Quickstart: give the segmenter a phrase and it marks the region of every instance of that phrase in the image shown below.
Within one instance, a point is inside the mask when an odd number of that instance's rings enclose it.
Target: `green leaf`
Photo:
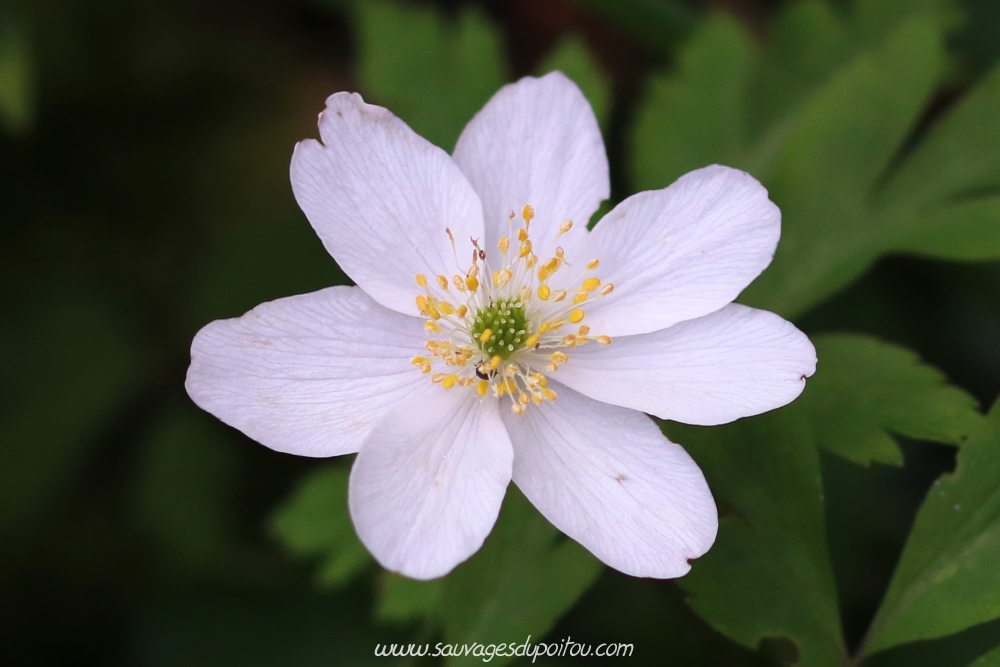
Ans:
[[[0,500],[0,541],[13,545],[8,533],[21,530],[41,516],[65,489],[92,449],[101,444],[99,438],[117,410],[124,405],[144,374],[143,351],[133,332],[110,305],[94,293],[66,294],[56,300],[7,318],[0,330]]]
[[[187,405],[163,414],[154,425],[144,443],[136,478],[133,508],[137,532],[158,546],[158,553],[165,554],[188,569],[221,568],[231,555],[235,537],[236,485],[239,468],[239,451],[222,426],[209,416]]]
[[[712,429],[664,424],[670,439],[683,445],[701,466],[719,503],[733,511],[722,519],[717,543],[706,555],[694,562],[692,572],[678,583],[691,594],[689,602],[692,608],[715,628],[740,643],[755,649],[766,638],[787,637],[797,645],[802,667],[837,665],[844,657],[835,584],[826,544],[822,487],[816,440],[808,409],[797,402],[782,410]]]
[[[961,448],[955,473],[946,475],[934,484],[920,510],[888,591],[869,632],[870,640],[864,652],[870,654],[907,642],[944,636],[1000,616],[1000,494],[1000,404],[996,404],[979,430]]]
[[[25,132],[30,126],[33,119],[35,102],[34,97],[34,70],[29,33],[26,22],[20,13],[15,13],[7,4],[0,4],[0,124],[8,133],[17,134]]]
[[[982,416],[977,412],[975,399],[965,392],[947,384],[944,375],[934,367],[921,363],[916,355],[906,349],[861,336],[849,335],[828,335],[814,338],[819,361],[817,374],[808,381],[806,391],[799,401],[811,414],[819,444],[830,451],[862,465],[877,462],[898,465],[903,463],[902,454],[892,435],[957,445],[982,422]]]
[[[540,75],[556,70],[561,71],[577,84],[591,105],[602,129],[606,128],[611,111],[612,93],[610,82],[601,70],[583,40],[579,36],[562,41],[553,52],[549,55],[538,69]]]
[[[391,577],[383,588],[380,609],[390,617],[409,618],[422,611],[444,629],[444,641],[450,644],[497,643],[522,640],[530,635],[535,643],[550,630],[558,619],[576,602],[596,579],[601,569],[599,563],[578,544],[565,538],[538,513],[515,487],[511,485],[497,524],[481,550],[442,580],[404,585]],[[448,658],[447,664],[481,664],[481,657]],[[510,658],[497,658],[490,664],[505,664]]]
[[[971,664],[970,667],[1000,667],[1000,647],[999,647],[980,657]]]
[[[812,97],[795,120],[765,182],[774,201],[781,207],[784,221],[782,239],[771,267],[744,293],[747,302],[792,316],[850,282],[892,245],[883,228],[872,224],[868,197],[917,120],[942,71],[944,59],[940,30],[934,19],[920,17],[909,21],[893,32],[879,50],[855,58]]]
[[[602,15],[610,19],[639,39],[645,46],[663,52],[669,51],[676,39],[689,33],[696,27],[697,16],[689,3],[678,0],[583,0],[581,1]]]
[[[631,179],[638,190],[658,189],[666,186],[688,171],[714,163],[740,166],[744,158],[743,121],[745,114],[745,94],[755,57],[750,38],[735,21],[725,18],[714,18],[705,22],[680,57],[680,70],[677,75],[653,78],[645,102],[638,111],[631,145],[632,165]]]
[[[316,577],[318,585],[336,587],[349,582],[373,561],[355,534],[348,510],[347,495],[349,469],[338,463],[314,471],[302,481],[296,491],[276,512],[272,523],[275,536],[291,554],[300,557],[318,558],[322,561]]]
[[[358,4],[361,47],[360,58],[360,75],[366,91],[372,95],[371,100],[388,108],[429,141],[450,151],[465,125],[505,81],[500,36],[481,14],[470,10],[463,11],[456,17],[446,17],[431,9],[378,0],[366,1]]]

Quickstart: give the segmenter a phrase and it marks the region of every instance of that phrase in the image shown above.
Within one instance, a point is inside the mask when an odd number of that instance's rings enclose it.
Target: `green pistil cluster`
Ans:
[[[486,353],[491,356],[497,355],[505,359],[522,347],[527,336],[527,321],[524,305],[517,299],[506,300],[500,299],[487,308],[480,309],[476,315],[473,330],[473,337],[477,345]],[[486,329],[492,333],[485,340],[481,340]]]

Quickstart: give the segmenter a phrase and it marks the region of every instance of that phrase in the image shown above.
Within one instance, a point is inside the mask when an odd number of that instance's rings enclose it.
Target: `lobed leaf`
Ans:
[[[978,431],[961,446],[956,471],[936,481],[919,512],[885,598],[871,627],[865,653],[870,654],[907,642],[944,636],[1000,616],[1000,540],[1000,439],[1000,404],[996,404]]]
[[[947,384],[944,375],[934,367],[921,363],[917,356],[906,349],[863,336],[851,335],[826,335],[814,339],[819,360],[818,371],[808,382],[805,393],[799,400],[810,413],[819,445],[862,466],[874,462],[903,465],[902,454],[892,435],[958,445],[982,422],[975,399],[961,389]]]

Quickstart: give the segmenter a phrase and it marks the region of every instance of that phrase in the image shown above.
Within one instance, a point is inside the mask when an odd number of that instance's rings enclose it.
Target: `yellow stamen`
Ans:
[[[555,363],[565,363],[569,358],[567,354],[561,351],[557,351],[550,354],[550,359]]]
[[[582,309],[573,309],[569,314],[568,318],[570,322],[574,324],[578,324],[583,319],[585,314]]]
[[[504,236],[499,241],[499,247],[502,252],[506,253],[509,248],[509,241],[508,237]]]
[[[425,332],[430,333],[440,333],[441,331],[440,327],[432,320],[427,320],[424,325]]]
[[[595,339],[599,344],[606,345],[611,343],[612,341],[611,337],[605,335],[601,335],[596,337]]]
[[[480,334],[478,338],[480,342],[484,343],[488,342],[493,335],[493,331],[491,329],[487,328]]]
[[[489,388],[489,381],[480,379],[478,380],[476,388],[479,397],[485,396]]]
[[[534,347],[538,342],[539,338],[539,334],[533,334],[526,339],[524,343],[525,348],[529,349]]]
[[[464,305],[460,305],[457,311],[458,316],[464,318],[468,312],[468,308]]]
[[[442,385],[445,389],[449,389],[453,387],[458,379],[456,375],[452,374],[447,376],[443,379]]]
[[[456,289],[463,292],[466,291],[466,286],[463,277],[457,274],[453,276],[453,283]]]
[[[428,360],[424,357],[420,356],[416,356],[411,359],[411,363],[414,365],[421,365],[427,363]]]
[[[416,281],[419,286],[423,288],[427,288],[427,278],[422,274],[416,274]]]
[[[595,277],[591,277],[584,280],[582,285],[582,289],[586,291],[591,291],[595,289],[601,285],[601,280]]]
[[[546,285],[542,285],[538,287],[537,293],[540,300],[547,301],[551,293],[550,287]]]
[[[528,238],[528,234],[526,228],[522,228],[518,230],[518,241],[525,242]]]
[[[519,403],[513,403],[511,409],[514,414],[519,416],[524,413],[524,406]]]
[[[479,286],[479,282],[476,276],[470,274],[465,280],[466,286],[469,291],[475,292]]]
[[[442,275],[437,275],[437,281],[442,290],[447,290],[449,286],[448,279]]]
[[[530,223],[534,216],[533,208],[529,205],[524,205],[522,212],[522,216],[526,223]]]
[[[428,302],[425,296],[419,294],[416,298],[416,304],[421,313],[426,313],[428,306]]]
[[[438,307],[440,311],[447,315],[453,315],[456,311],[455,307],[449,302],[445,301],[438,301]]]
[[[430,317],[435,320],[440,319],[441,315],[439,311],[432,305],[428,305],[426,313]]]
[[[589,297],[589,293],[584,291],[585,292],[580,292],[574,297],[573,302],[575,304],[580,304],[586,301]]]
[[[589,270],[593,270],[597,268],[599,265],[599,259],[595,259],[588,262],[587,267]]]
[[[565,234],[572,229],[573,225],[573,221],[568,219],[560,226],[559,235]]]
[[[522,258],[526,257],[527,255],[531,253],[532,247],[530,240],[526,240],[521,246],[519,252],[519,257]]]
[[[613,291],[614,287],[615,286],[611,283],[607,283],[601,290],[601,296],[605,296],[609,294]]]
[[[495,355],[490,359],[489,366],[490,370],[496,370],[502,360],[499,355]]]
[[[590,327],[586,325],[581,325],[578,331],[579,335],[584,336],[590,333]]]
[[[567,294],[566,290],[561,290],[556,293],[556,295],[554,299],[555,302],[559,302],[565,299],[567,295]]]
[[[445,378],[445,374],[443,373],[436,373],[431,377],[431,381],[434,383],[441,383]]]
[[[553,390],[549,389],[544,389],[543,394],[547,400],[552,401],[556,400],[557,396]]]

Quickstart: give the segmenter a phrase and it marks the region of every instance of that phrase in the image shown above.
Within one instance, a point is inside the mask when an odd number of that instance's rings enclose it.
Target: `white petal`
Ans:
[[[335,287],[262,304],[240,318],[215,321],[202,328],[193,341],[186,390],[197,405],[271,449],[306,456],[333,456],[355,452],[375,421],[392,406],[410,396],[434,390],[432,383],[409,362],[413,356],[425,353],[422,320],[383,308],[355,287]]]
[[[447,153],[427,142],[386,109],[364,103],[360,95],[340,92],[330,97],[319,123],[323,144],[311,139],[297,144],[291,165],[291,180],[296,199],[330,254],[353,280],[382,305],[407,314],[418,314],[413,300],[421,292],[413,280],[417,273],[433,276],[454,274],[455,254],[446,230],[450,228],[457,242],[468,245],[469,237],[483,237],[482,208],[475,192]]]
[[[584,233],[590,217],[610,192],[607,157],[599,127],[591,107],[577,86],[560,72],[553,72],[541,78],[526,77],[501,89],[469,123],[458,140],[453,157],[482,199],[489,252],[496,253],[496,241],[507,233],[509,216],[514,211],[519,217],[524,206],[529,203],[534,209],[531,236],[536,253],[551,256],[560,227],[567,218],[575,222],[573,233]]]
[[[716,506],[701,470],[682,447],[667,440],[650,418],[636,411],[596,402],[564,387],[556,386],[557,401],[527,408],[522,416],[508,415],[504,417],[515,450],[513,481],[548,520],[611,567],[634,576],[668,578],[683,576],[690,569],[688,560],[704,554],[715,541],[718,524]]]
[[[511,476],[513,451],[493,397],[481,399],[466,389],[439,389],[434,395],[413,399],[397,406],[380,421],[360,451],[351,472],[349,487],[350,512],[359,537],[376,559],[386,568],[420,580],[441,577],[478,550],[495,523]]]
[[[613,336],[645,333],[662,329],[675,323],[711,313],[729,303],[767,267],[773,257],[780,234],[780,211],[768,198],[765,188],[745,172],[721,166],[710,166],[686,174],[666,189],[639,193],[625,200],[603,218],[568,260],[585,262],[598,257],[601,263],[597,273],[605,283],[613,283],[614,291],[587,308],[586,321],[594,332]]]
[[[805,379],[816,371],[816,352],[808,338],[793,325],[772,313],[736,304],[731,304],[714,313],[652,333],[615,338],[609,346],[586,345],[573,351],[569,360],[557,372],[559,381],[597,400],[640,410],[663,418],[696,425],[717,425],[780,407],[794,400],[805,388]]]

